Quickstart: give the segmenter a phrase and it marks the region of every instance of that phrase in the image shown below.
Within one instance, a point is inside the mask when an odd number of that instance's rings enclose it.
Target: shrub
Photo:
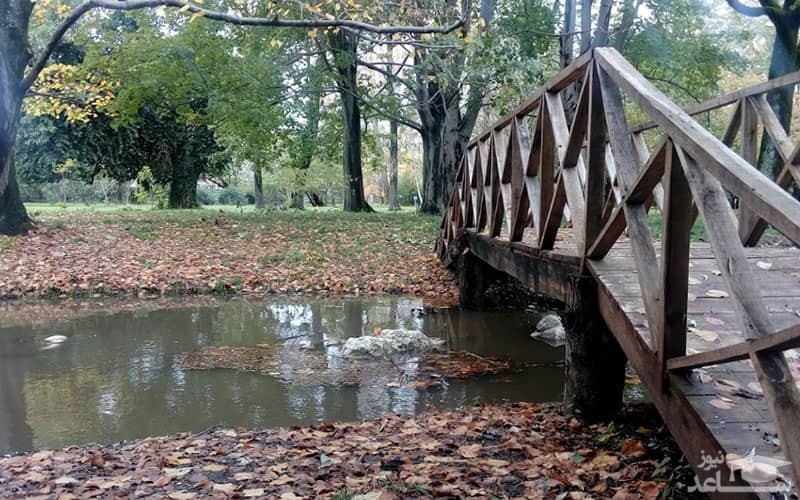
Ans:
[[[217,193],[209,189],[201,187],[197,187],[197,202],[202,205],[212,205],[217,203]]]
[[[247,199],[245,194],[235,186],[228,186],[220,191],[218,198],[218,204],[228,205],[245,204],[247,203]]]

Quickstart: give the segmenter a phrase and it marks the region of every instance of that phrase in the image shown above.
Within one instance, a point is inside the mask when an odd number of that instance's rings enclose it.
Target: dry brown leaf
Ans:
[[[711,399],[710,404],[718,409],[727,410],[732,409],[735,405],[732,400],[727,400],[724,398]]]

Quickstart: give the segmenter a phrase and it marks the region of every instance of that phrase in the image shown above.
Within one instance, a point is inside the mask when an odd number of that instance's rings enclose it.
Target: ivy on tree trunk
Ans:
[[[34,226],[22,202],[14,168],[14,151],[17,133],[21,116],[21,105],[24,94],[24,72],[31,55],[28,39],[28,22],[33,4],[26,0],[0,0],[0,234],[12,235],[24,234]]]

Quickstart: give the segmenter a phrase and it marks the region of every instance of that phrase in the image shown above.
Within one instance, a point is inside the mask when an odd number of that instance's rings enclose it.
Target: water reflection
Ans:
[[[563,352],[534,342],[528,336],[537,318],[529,313],[480,313],[448,309],[416,318],[412,311],[423,306],[418,299],[391,299],[304,301],[277,301],[267,304],[225,301],[213,306],[176,306],[157,310],[91,315],[42,328],[16,326],[0,329],[0,453],[95,442],[108,442],[183,431],[198,431],[214,425],[258,427],[307,424],[328,421],[372,418],[391,412],[410,415],[429,406],[448,407],[507,400],[547,401],[560,399],[563,371],[557,366],[535,367],[509,376],[488,377],[450,384],[444,388],[419,391],[408,386],[386,386],[395,374],[385,374],[353,387],[285,383],[273,377],[227,370],[185,371],[178,366],[177,355],[208,345],[247,346],[258,344],[277,344],[286,360],[280,370],[303,370],[288,361],[301,349],[319,352],[329,367],[341,362],[339,347],[346,338],[371,332],[375,327],[418,329],[445,340],[448,349],[461,349],[484,355],[547,363],[561,360]],[[56,349],[42,350],[45,337],[64,334],[69,339]]]

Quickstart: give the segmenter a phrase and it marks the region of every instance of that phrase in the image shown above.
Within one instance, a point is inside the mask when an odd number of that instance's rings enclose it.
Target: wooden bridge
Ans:
[[[581,343],[610,331],[641,380],[680,447],[702,481],[711,477],[734,489],[724,498],[770,495],[744,490],[756,485],[737,475],[731,482],[726,462],[714,471],[701,466],[704,456],[734,453],[742,456],[751,451],[793,462],[780,470],[788,482],[800,480],[800,397],[791,368],[798,365],[792,349],[800,345],[800,203],[786,191],[793,183],[800,186],[800,145],[793,145],[767,101],[766,92],[800,82],[800,72],[744,89],[683,111],[651,84],[612,48],[600,48],[582,55],[523,104],[472,140],[458,173],[436,247],[440,257],[450,262],[467,256],[514,277],[539,293],[602,317],[602,331],[583,333]],[[785,165],[774,182],[754,168],[760,142],[769,136]],[[573,379],[573,392],[607,378],[602,367],[614,360],[594,359],[594,373]],[[580,89],[573,121],[567,121],[563,94],[577,85]],[[568,338],[568,371],[571,357],[603,357],[603,349],[591,352]],[[728,123],[719,139],[705,126],[724,113]],[[692,228],[699,214],[706,231],[702,241],[691,241]],[[462,284],[462,293],[481,293],[478,279]],[[768,227],[770,244],[757,246]],[[738,210],[733,210],[731,200],[738,200]],[[716,487],[711,496],[722,495]]]

